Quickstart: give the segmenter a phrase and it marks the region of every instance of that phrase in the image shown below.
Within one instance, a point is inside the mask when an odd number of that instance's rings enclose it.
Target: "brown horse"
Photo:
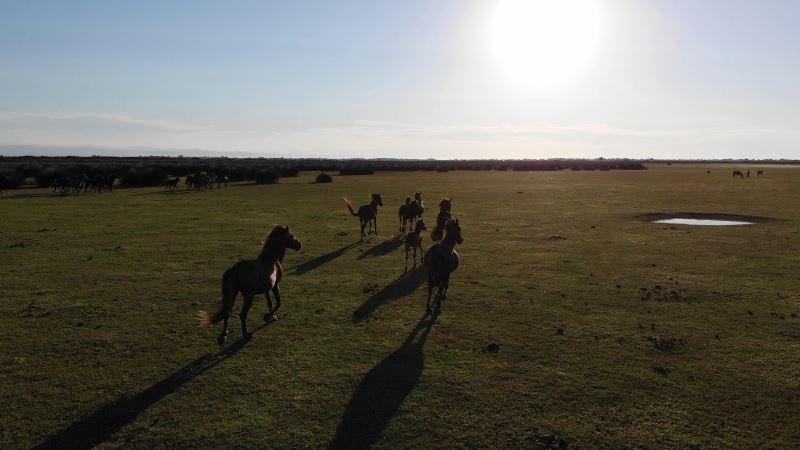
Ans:
[[[452,217],[451,211],[452,207],[452,199],[442,198],[439,204],[440,211],[437,217],[437,223],[431,235],[433,241],[435,242],[441,240],[444,232],[445,225]]]
[[[764,174],[763,170],[758,170],[757,172],[757,176],[760,177],[764,175]]]
[[[428,230],[427,229],[423,220],[420,220],[416,222],[414,231],[407,234],[405,238],[405,268],[404,272],[407,272],[408,258],[410,249],[413,249],[413,267],[415,268],[417,264],[416,261],[417,249],[420,249],[421,262],[425,263],[424,255],[422,251],[422,231]]]
[[[460,261],[459,257],[454,245],[463,243],[463,239],[460,226],[457,220],[450,219],[446,223],[444,227],[446,234],[442,241],[431,246],[424,255],[424,264],[428,270],[428,297],[426,310],[429,315],[432,311],[431,298],[433,287],[437,286],[436,302],[434,306],[438,307],[441,306],[441,301],[446,298],[449,285],[450,274],[458,268]]]
[[[366,234],[371,234],[373,231],[373,222],[374,224],[374,234],[377,234],[377,218],[378,206],[383,206],[381,195],[378,193],[374,193],[370,195],[372,200],[370,204],[360,206],[357,213],[353,209],[352,203],[346,197],[344,200],[349,211],[354,216],[359,217],[360,222],[361,240],[363,241],[365,237],[365,232],[364,231],[369,223],[369,229]]]
[[[743,179],[744,179],[744,175],[741,171],[737,170],[735,170],[734,172],[733,170],[733,175],[732,175],[734,178],[738,176],[739,177]]]
[[[287,248],[297,250],[301,249],[301,244],[290,231],[288,227],[275,226],[265,240],[260,254],[256,259],[239,261],[224,272],[222,283],[222,299],[216,312],[212,314],[202,311],[200,315],[201,325],[208,327],[223,320],[224,324],[222,332],[217,339],[220,345],[224,344],[228,331],[228,321],[237,295],[240,291],[244,298],[244,304],[241,311],[240,316],[243,337],[248,340],[251,336],[247,328],[247,316],[256,294],[265,294],[269,310],[264,316],[265,321],[278,320],[275,315],[281,304],[279,284],[282,277],[282,270],[281,263]],[[270,290],[276,298],[276,305],[274,311],[269,294]]]

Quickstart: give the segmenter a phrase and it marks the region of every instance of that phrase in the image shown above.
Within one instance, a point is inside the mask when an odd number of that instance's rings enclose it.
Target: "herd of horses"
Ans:
[[[236,298],[241,293],[245,302],[239,315],[244,339],[252,337],[247,325],[247,317],[256,295],[264,294],[269,311],[263,316],[265,322],[277,320],[276,314],[281,305],[280,284],[283,272],[281,264],[287,249],[300,250],[302,245],[287,226],[276,225],[265,238],[260,254],[255,259],[239,261],[224,272],[222,279],[222,299],[214,313],[200,312],[200,321],[204,328],[223,321],[223,328],[217,340],[219,345],[223,345],[228,335],[228,324]],[[399,210],[401,232],[409,225],[409,231],[405,237],[405,269],[407,273],[409,252],[413,250],[413,263],[416,268],[416,250],[421,252],[420,262],[426,267],[428,276],[426,314],[432,314],[434,308],[439,308],[446,298],[451,274],[459,267],[460,259],[455,246],[464,242],[459,221],[452,216],[452,198],[443,198],[440,202],[436,225],[430,236],[434,243],[422,254],[422,234],[427,228],[422,217],[424,209],[421,193],[417,191],[413,200],[409,196]],[[381,194],[375,193],[371,195],[371,202],[354,210],[351,202],[346,197],[344,201],[350,214],[359,218],[362,242],[366,234],[377,233],[378,208],[383,205]],[[275,297],[276,303],[274,309],[270,293]]]
[[[200,191],[213,189],[216,183],[217,188],[223,187],[227,187],[229,183],[229,176],[225,175],[217,175],[213,173],[200,172],[200,173],[187,175],[185,179],[186,190],[194,189]],[[180,181],[180,177],[169,177],[164,183],[165,189],[171,190],[175,190]]]
[[[746,178],[750,178],[751,174],[751,171],[749,170],[746,171],[746,174],[739,170],[734,170],[732,174],[733,178],[734,178],[738,177],[742,179]],[[764,174],[763,170],[758,170],[757,172],[757,176],[760,177],[764,175]]]

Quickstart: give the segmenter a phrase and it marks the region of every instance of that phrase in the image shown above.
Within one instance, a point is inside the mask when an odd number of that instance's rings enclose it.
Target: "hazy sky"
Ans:
[[[800,158],[800,1],[676,0],[597,0],[592,13],[593,35],[583,35],[585,26],[571,30],[586,5],[574,4],[570,13],[550,17],[546,7],[530,24],[535,33],[523,35],[509,52],[530,72],[521,77],[500,60],[496,46],[498,1],[435,0],[401,1],[78,1],[0,0],[0,144],[118,148],[124,155],[142,151],[124,148],[205,149],[231,154],[256,153],[267,156],[455,158],[642,157],[677,158]],[[591,47],[591,54],[579,71],[561,74],[551,52],[571,54]],[[556,74],[557,83],[541,82],[538,73]]]

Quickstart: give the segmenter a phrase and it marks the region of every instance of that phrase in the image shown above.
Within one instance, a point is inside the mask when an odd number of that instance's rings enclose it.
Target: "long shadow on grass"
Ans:
[[[385,255],[395,250],[400,247],[403,243],[404,239],[402,234],[398,234],[392,238],[370,248],[359,255],[359,260],[368,257],[377,257]]]
[[[365,319],[375,310],[386,302],[398,299],[412,294],[425,282],[427,273],[425,269],[420,266],[403,276],[395,280],[373,295],[357,309],[353,313],[353,323],[358,323]]]
[[[123,397],[107,405],[96,411],[89,416],[74,423],[68,427],[51,436],[44,442],[34,448],[39,449],[86,449],[95,447],[106,440],[122,428],[133,421],[151,406],[172,393],[186,383],[239,352],[248,341],[244,339],[240,339],[229,346],[214,354],[208,354],[193,361],[171,375],[132,397]],[[263,324],[253,330],[254,332],[262,328],[267,324]]]
[[[6,190],[6,192],[3,196],[4,199],[12,199],[35,198],[39,198],[62,197],[71,197],[81,195],[71,192],[63,193],[59,192],[51,193],[52,192],[42,193],[30,193],[8,194]]]
[[[368,372],[349,401],[335,435],[328,447],[332,449],[368,449],[375,443],[387,424],[396,413],[406,397],[413,390],[420,378],[424,367],[424,344],[438,316],[438,309],[433,314],[422,318],[400,348],[386,358]]]
[[[358,242],[354,242],[338,249],[313,259],[300,264],[294,269],[293,274],[302,275],[319,267],[337,258],[349,250],[360,244]]]
[[[197,191],[188,190],[184,189],[178,189],[174,190],[159,190],[133,194],[133,195],[137,196],[150,195],[166,195],[168,196],[173,195],[184,195],[192,193]]]

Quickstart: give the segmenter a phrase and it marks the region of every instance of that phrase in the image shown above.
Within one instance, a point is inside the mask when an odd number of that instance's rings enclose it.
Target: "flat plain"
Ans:
[[[417,172],[335,177],[332,184],[313,184],[314,172],[273,185],[237,184],[207,192],[146,188],[63,196],[44,189],[7,191],[0,203],[0,358],[1,448],[93,446],[104,448],[380,447],[613,448],[799,448],[800,437],[800,168],[766,167],[764,177],[732,179],[730,166],[650,165],[647,171],[581,172]],[[266,301],[258,297],[249,319],[255,338],[244,343],[236,317],[226,346],[216,345],[218,329],[200,329],[195,317],[219,299],[221,275],[235,260],[255,257],[272,224],[287,224],[304,245],[300,252],[287,251],[279,321],[262,324]],[[404,198],[422,191],[429,228],[434,224],[439,197],[453,197],[453,212],[463,227],[462,265],[452,277],[449,295],[438,315],[425,317],[425,272],[417,269],[406,274],[397,211]],[[741,213],[770,219],[752,226],[696,227],[655,224],[643,219],[647,213]],[[372,192],[381,193],[385,206],[379,213],[379,233],[359,243],[357,219],[347,213],[342,196],[364,205]]]

